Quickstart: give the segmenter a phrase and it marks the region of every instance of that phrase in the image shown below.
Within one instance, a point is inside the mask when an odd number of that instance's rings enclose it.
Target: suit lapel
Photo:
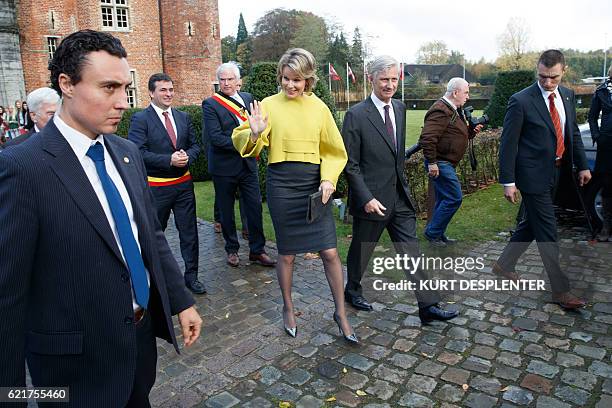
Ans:
[[[148,248],[148,242],[144,242],[143,238],[149,236],[147,228],[147,224],[144,219],[145,210],[143,206],[145,199],[141,185],[144,181],[138,178],[138,171],[135,167],[137,162],[140,158],[135,157],[128,151],[124,149],[112,138],[105,135],[104,138],[106,147],[123,181],[131,201],[134,217],[139,233],[139,240],[142,253],[145,254],[145,247]]]
[[[153,107],[150,104],[147,109],[147,113],[149,117],[147,121],[149,124],[153,124],[153,127],[157,129],[155,133],[165,136],[161,139],[165,140],[168,145],[173,149],[174,149],[165,125],[157,114]],[[177,136],[177,146],[178,144],[178,134]],[[178,130],[178,123],[177,125],[177,132]],[[175,123],[177,123],[176,120],[175,118]]]
[[[565,114],[565,129],[564,134],[565,144],[572,143],[572,138],[568,136],[572,135],[572,123],[570,123],[573,119],[573,106],[571,106],[571,102],[569,94],[566,89],[559,86],[559,93],[561,97],[564,108]]]
[[[368,119],[376,129],[381,137],[394,155],[395,155],[396,151],[393,146],[387,133],[385,125],[379,112],[370,96],[366,101],[367,106],[366,110]]]
[[[537,111],[550,129],[553,135],[555,135],[555,130],[550,114],[543,97],[539,87],[536,82],[532,87],[531,90],[532,101]]]
[[[85,217],[116,256],[123,262],[122,257],[106,216],[97,196],[81,164],[68,143],[51,120],[42,132],[43,149],[50,154],[49,165]]]
[[[176,127],[176,132],[177,142],[176,140],[177,149],[180,144],[181,140],[181,135],[185,134],[184,132],[186,125],[184,125],[183,120],[183,116],[175,109],[170,107],[170,111],[173,117]]]

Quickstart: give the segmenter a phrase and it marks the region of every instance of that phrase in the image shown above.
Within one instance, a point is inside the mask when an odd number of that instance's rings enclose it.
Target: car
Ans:
[[[579,126],[580,131],[585,153],[588,163],[589,168],[593,176],[589,183],[582,187],[578,187],[575,181],[575,171],[567,166],[563,167],[560,181],[555,200],[555,204],[563,208],[584,211],[592,233],[597,232],[601,227],[603,221],[602,198],[602,180],[597,174],[593,173],[596,155],[596,146],[593,145],[590,129],[588,123]]]

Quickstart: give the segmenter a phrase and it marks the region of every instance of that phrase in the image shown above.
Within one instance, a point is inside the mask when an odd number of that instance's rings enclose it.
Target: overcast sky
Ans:
[[[239,15],[242,11],[248,31],[252,33],[254,23],[268,11],[280,7],[308,11],[344,26],[344,30],[350,39],[355,26],[368,36],[374,54],[389,54],[406,62],[414,62],[417,48],[424,43],[435,40],[445,41],[450,50],[459,50],[470,60],[477,60],[482,57],[492,62],[499,53],[497,39],[512,16],[524,19],[530,31],[530,49],[539,50],[550,48],[573,48],[583,50],[603,49],[605,43],[612,44],[612,6],[609,0],[501,0],[447,0],[387,1],[311,0],[269,0],[249,1],[219,0],[221,36],[236,35]]]

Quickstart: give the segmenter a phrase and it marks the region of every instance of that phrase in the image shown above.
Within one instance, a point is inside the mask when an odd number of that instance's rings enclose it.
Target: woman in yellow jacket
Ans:
[[[358,342],[346,316],[344,301],[342,267],[337,250],[336,229],[330,205],[326,207],[321,217],[311,223],[306,222],[309,195],[321,190],[323,204],[327,203],[335,189],[338,178],[347,161],[347,154],[340,134],[330,111],[322,101],[311,92],[317,81],[315,60],[311,53],[303,49],[295,48],[287,51],[280,59],[277,72],[277,79],[283,89],[279,93],[252,104],[248,122],[235,129],[232,136],[234,145],[244,158],[257,156],[264,147],[268,146],[267,201],[276,235],[278,251],[277,276],[283,299],[283,319],[285,331],[292,337],[297,336],[297,327],[291,295],[293,268],[296,253],[318,252],[323,262],[326,275],[335,303],[334,319],[345,339],[353,344]]]

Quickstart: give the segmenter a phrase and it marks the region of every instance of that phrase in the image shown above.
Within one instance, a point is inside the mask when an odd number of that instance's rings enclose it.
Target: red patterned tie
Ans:
[[[167,130],[168,134],[173,145],[176,148],[177,139],[176,134],[173,127],[167,111],[162,113],[164,117],[165,121],[165,126]]]
[[[561,158],[564,152],[564,142],[562,128],[559,114],[556,108],[554,101],[556,95],[554,92],[548,95],[549,103],[549,108],[552,121],[555,129],[557,146],[556,149],[556,157]]]

